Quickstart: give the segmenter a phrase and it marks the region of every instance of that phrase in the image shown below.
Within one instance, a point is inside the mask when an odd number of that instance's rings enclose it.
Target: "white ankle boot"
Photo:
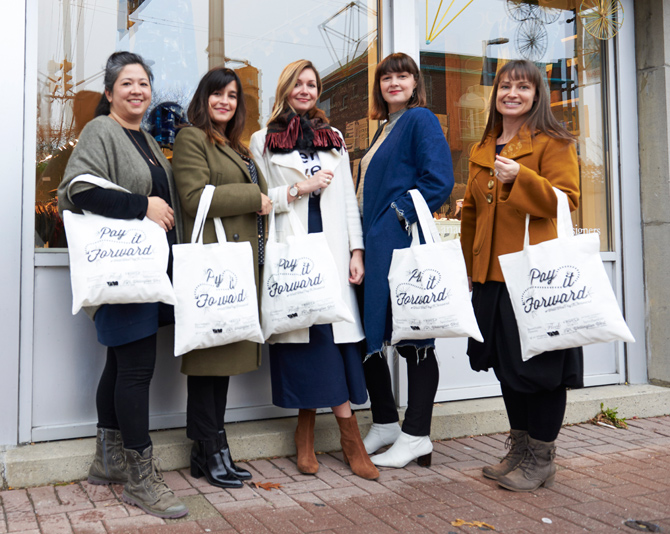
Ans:
[[[412,436],[405,433],[401,432],[398,438],[395,442],[392,447],[382,454],[376,455],[371,457],[372,463],[378,466],[401,468],[416,459],[418,464],[423,467],[429,467],[431,464],[431,456],[433,448],[432,443],[429,436]]]
[[[382,447],[395,443],[401,433],[401,429],[398,423],[394,422],[395,423],[381,424],[373,423],[368,433],[363,441],[366,451],[369,455],[374,453]]]

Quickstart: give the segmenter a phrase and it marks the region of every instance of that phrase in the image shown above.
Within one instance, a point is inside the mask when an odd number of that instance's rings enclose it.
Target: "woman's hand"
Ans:
[[[511,159],[505,158],[499,155],[496,155],[495,164],[494,162],[495,175],[498,180],[505,184],[514,182],[520,170],[520,165],[515,161]]]
[[[262,205],[261,210],[257,211],[256,213],[261,216],[265,215],[269,215],[271,213],[272,209],[273,202],[272,201],[268,196],[262,193],[261,192]]]
[[[148,197],[148,203],[146,217],[155,222],[167,232],[174,227],[174,210],[161,198],[156,196]]]
[[[363,281],[365,269],[364,270],[363,250],[359,249],[355,249],[352,253],[350,261],[350,273],[349,282],[356,285],[360,285]]]
[[[330,184],[334,176],[333,171],[322,169],[315,174],[310,178],[300,182],[300,190],[302,194],[307,194],[317,190],[327,188]]]

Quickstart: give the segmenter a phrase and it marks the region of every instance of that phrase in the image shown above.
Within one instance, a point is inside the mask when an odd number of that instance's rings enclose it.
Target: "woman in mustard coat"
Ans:
[[[555,449],[554,442],[561,428],[566,406],[566,388],[583,387],[583,349],[578,348],[542,353],[527,361],[522,361],[518,329],[498,259],[500,255],[520,251],[523,247],[526,214],[530,214],[530,243],[534,244],[556,238],[557,198],[552,188],[556,187],[567,194],[571,210],[578,208],[579,190],[579,172],[574,137],[561,126],[551,113],[548,93],[540,72],[534,64],[525,60],[516,60],[503,65],[495,78],[488,122],[481,141],[470,153],[469,178],[463,204],[461,240],[468,273],[473,287],[473,304],[484,343],[469,339],[468,352],[472,369],[478,371],[493,368],[499,380],[511,428],[509,452],[500,464],[483,468],[483,476],[497,480],[500,486],[516,491],[530,491],[553,484],[556,469],[554,463]]]
[[[193,126],[181,130],[175,141],[172,165],[181,204],[185,235],[191,235],[202,191],[208,183],[216,187],[205,225],[203,240],[205,244],[217,241],[212,218],[221,217],[228,241],[249,241],[256,261],[255,278],[258,289],[265,239],[266,215],[270,213],[272,204],[267,194],[267,183],[240,139],[244,126],[246,113],[241,83],[236,73],[228,68],[216,68],[209,71],[200,82],[188,110],[188,119]],[[224,418],[230,376],[256,370],[261,364],[261,347],[256,342],[243,341],[236,343],[192,351],[182,356],[181,372],[187,375],[187,436],[194,441],[191,457],[191,475],[197,478],[204,475],[211,485],[227,488],[242,487],[242,480],[251,478],[251,474],[235,465],[231,458],[224,428]]]

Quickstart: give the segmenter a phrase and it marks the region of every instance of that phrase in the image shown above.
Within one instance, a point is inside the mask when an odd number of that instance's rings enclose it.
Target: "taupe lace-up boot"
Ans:
[[[125,502],[137,506],[149,514],[163,518],[178,518],[188,514],[188,509],[175,495],[165,482],[159,467],[157,458],[153,457],[152,446],[148,446],[141,454],[134,450],[125,449],[128,466],[128,480],[124,487],[122,497]]]
[[[95,485],[124,484],[127,480],[127,467],[121,434],[120,430],[97,428],[96,447],[95,457],[89,469],[88,482]]]
[[[554,460],[556,452],[555,442],[543,442],[528,436],[528,447],[523,459],[518,467],[505,476],[500,477],[498,480],[499,485],[509,490],[521,492],[527,492],[534,491],[541,486],[550,487],[553,485],[556,471]]]
[[[527,447],[528,431],[516,430],[512,429],[505,443],[505,448],[509,449],[508,453],[499,464],[491,466],[487,466],[482,469],[483,475],[487,478],[496,480],[500,477],[506,475],[518,466],[522,460]]]

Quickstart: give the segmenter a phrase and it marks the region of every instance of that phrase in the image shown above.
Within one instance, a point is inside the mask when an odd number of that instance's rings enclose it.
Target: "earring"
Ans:
[[[416,97],[416,90],[414,89],[412,93],[411,98],[412,98]]]

